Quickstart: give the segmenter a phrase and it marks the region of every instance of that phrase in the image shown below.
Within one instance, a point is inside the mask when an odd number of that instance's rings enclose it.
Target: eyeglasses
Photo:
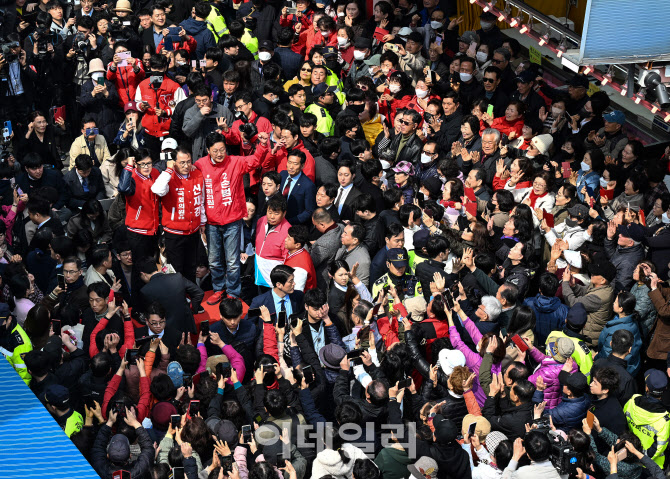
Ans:
[[[118,256],[126,258],[128,257],[131,257],[132,255],[132,253],[130,252],[123,252]]]
[[[401,124],[407,126],[415,124],[412,122],[410,122],[406,120],[399,120],[399,124],[400,122]]]
[[[310,68],[301,68],[301,71],[307,72],[311,72],[313,70]]]
[[[64,275],[74,275],[81,272],[79,271],[81,270],[65,270],[63,271]]]
[[[546,188],[547,184],[543,182],[539,182],[535,181],[534,183],[533,181],[533,186],[537,187]]]
[[[487,78],[483,78],[483,80],[481,80],[485,83],[494,83],[495,81],[495,79]]]
[[[210,150],[211,154],[218,155],[216,154],[222,153],[226,153],[226,149],[224,148],[220,148],[222,149],[212,149]]]
[[[137,167],[144,169],[144,168],[148,168],[152,167],[152,162],[145,162],[143,163],[139,163],[138,162]]]
[[[148,324],[152,326],[158,326],[166,324],[166,320],[162,320],[160,321],[149,321]]]

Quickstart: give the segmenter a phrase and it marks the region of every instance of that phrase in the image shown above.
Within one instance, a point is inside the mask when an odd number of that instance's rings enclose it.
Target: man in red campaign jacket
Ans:
[[[240,272],[241,243],[243,219],[247,214],[243,175],[259,168],[268,151],[269,134],[265,132],[259,132],[258,137],[259,142],[253,155],[249,156],[228,156],[224,137],[220,133],[212,132],[206,138],[206,146],[209,154],[197,161],[195,166],[203,174],[205,190],[205,211],[207,220],[206,231],[208,253],[214,293],[208,300],[208,304],[213,305],[221,301],[226,295],[239,298],[241,293]]]
[[[165,250],[168,263],[172,265],[174,269],[192,282],[196,281],[197,250],[200,239],[200,227],[205,225],[206,219],[204,208],[204,187],[203,176],[200,170],[196,169],[192,170],[192,159],[191,154],[185,147],[179,147],[176,152],[176,160],[167,160],[167,169],[162,172],[151,188],[153,192],[161,198],[161,207],[162,211],[161,222],[165,236]]]
[[[173,111],[177,104],[186,98],[184,91],[177,83],[169,79],[166,75],[168,65],[165,57],[161,55],[152,55],[150,59],[150,71],[146,73],[147,78],[138,85],[135,96],[135,100],[139,108],[143,112],[142,123],[145,132],[144,137],[148,148],[156,155],[161,151],[160,144],[162,138],[168,136]]]
[[[244,142],[238,127],[246,123],[251,123],[255,125],[259,133],[264,132],[271,136],[273,129],[271,123],[267,118],[259,116],[252,108],[253,100],[251,93],[245,91],[236,94],[234,106],[235,120],[231,127],[224,122],[222,129],[223,135],[228,145],[240,145],[240,154],[246,156],[253,154],[254,145],[257,143],[257,137],[252,138]],[[254,171],[250,172],[250,188],[255,191],[261,180],[262,170],[259,168]]]
[[[126,166],[121,172],[117,191],[125,197],[126,205],[125,223],[127,228],[126,236],[131,248],[133,258],[138,258],[133,263],[133,267],[131,279],[132,297],[139,298],[139,291],[144,284],[141,280],[139,270],[137,266],[142,258],[154,256],[156,249],[156,234],[159,224],[159,212],[158,197],[151,189],[160,173],[154,168],[150,153],[146,148],[138,150],[138,158],[136,162],[134,157],[130,157]]]
[[[281,139],[273,148],[263,165],[263,172],[274,170],[280,172],[287,170],[287,164],[288,150],[295,149],[302,151],[306,157],[306,161],[302,172],[313,182],[315,182],[315,161],[312,155],[305,147],[303,143],[299,138],[300,131],[299,126],[294,123],[289,123],[281,132]]]

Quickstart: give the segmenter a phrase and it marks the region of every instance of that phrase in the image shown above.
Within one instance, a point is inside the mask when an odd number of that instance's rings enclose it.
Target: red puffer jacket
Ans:
[[[147,78],[140,83],[137,89],[135,97],[135,101],[139,103],[145,102],[149,105],[144,112],[141,123],[147,134],[156,137],[163,137],[168,135],[171,122],[171,116],[174,109],[178,103],[186,98],[184,91],[177,83],[164,76],[164,80],[158,89],[154,89],[151,85],[150,78]],[[162,116],[158,117],[155,112],[156,108],[160,108],[164,112]]]
[[[134,100],[139,83],[145,78],[145,73],[143,63],[138,59],[134,59],[133,66],[114,67],[113,61],[108,66],[106,76],[107,80],[113,82],[118,92],[120,106],[122,107],[129,102]],[[137,71],[134,70],[137,66]]]

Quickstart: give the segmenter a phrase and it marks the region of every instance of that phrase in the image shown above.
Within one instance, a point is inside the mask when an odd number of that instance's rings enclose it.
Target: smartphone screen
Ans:
[[[357,350],[353,350],[348,353],[347,354],[347,358],[350,360],[356,359],[361,357],[364,351],[365,350],[359,349],[355,349]]]
[[[302,371],[304,377],[307,384],[309,384],[313,382],[315,378],[313,368],[310,365],[303,367],[301,371]]]
[[[437,36],[435,39],[435,41],[436,45],[441,46],[442,44],[442,38],[441,36]]]
[[[118,401],[116,401],[114,408],[118,416],[117,421],[121,419],[126,417],[125,402],[122,400]]]
[[[286,319],[287,315],[286,311],[280,311],[277,316],[277,328],[282,329],[286,328]]]
[[[123,302],[123,294],[120,292],[114,292],[114,301],[117,307],[118,306],[122,306]]]
[[[476,422],[474,422],[470,424],[468,430],[468,434],[469,436],[473,436],[475,434],[476,428]]]
[[[172,427],[175,428],[179,427],[181,423],[181,416],[177,414],[175,415],[171,415],[171,419],[170,419]]]
[[[198,414],[200,405],[200,401],[198,400],[191,400],[189,404],[189,414],[192,418]]]
[[[285,466],[285,460],[283,454],[284,453],[278,453],[276,456],[276,466],[279,468],[284,468]]]
[[[217,373],[219,377],[228,378],[231,376],[231,368],[230,364],[225,364],[221,362],[217,364],[216,369],[217,369]]]
[[[245,443],[249,443],[251,441],[252,437],[252,426],[250,425],[244,425],[242,426],[242,430],[243,438]]]
[[[487,113],[489,116],[489,117],[493,118],[494,114],[494,105],[490,104],[487,108]]]
[[[192,375],[184,374],[183,377],[183,383],[184,387],[189,388],[193,383],[192,379]]]
[[[64,290],[65,288],[65,279],[63,274],[58,274],[57,277],[58,284],[59,288]]]
[[[202,321],[200,324],[200,331],[203,336],[209,335],[210,331],[210,323],[207,321]]]
[[[594,415],[591,411],[588,411],[586,417],[589,428],[593,429],[594,420],[595,416]]]
[[[56,319],[52,320],[52,328],[55,336],[60,336],[61,334],[61,321]]]
[[[128,365],[131,365],[136,364],[139,353],[139,349],[127,349],[125,354],[125,358],[128,363]]]
[[[172,470],[172,478],[175,479],[185,479],[184,468],[182,467],[174,467]]]
[[[399,391],[401,389],[407,388],[411,386],[412,380],[410,377],[398,382],[398,387]]]
[[[249,318],[254,317],[260,317],[261,313],[260,308],[253,308],[249,309],[247,314]]]
[[[454,307],[454,301],[453,296],[451,292],[451,290],[447,289],[444,294],[444,297],[446,302],[449,309],[453,309]]]

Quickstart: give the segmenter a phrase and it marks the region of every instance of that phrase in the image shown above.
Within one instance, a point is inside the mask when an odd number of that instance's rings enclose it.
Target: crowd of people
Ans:
[[[667,186],[670,152],[652,157],[602,90],[589,95],[589,77],[571,73],[563,86],[545,83],[543,71],[524,57],[519,42],[503,34],[491,12],[481,12],[479,29],[465,31],[452,2],[399,0],[314,2],[169,0],[99,1],[16,0],[1,16],[0,106],[3,134],[0,162],[0,350],[101,478],[164,479],[392,479],[663,478],[670,431],[670,286],[670,193]]]

